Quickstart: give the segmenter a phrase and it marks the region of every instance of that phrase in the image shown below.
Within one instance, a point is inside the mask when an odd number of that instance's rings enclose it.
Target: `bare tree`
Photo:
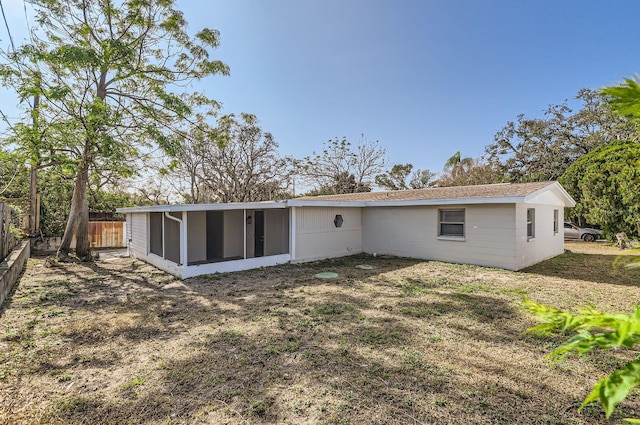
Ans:
[[[290,196],[289,189],[292,171],[292,160],[279,156],[278,145],[271,133],[265,132],[258,126],[258,121],[254,114],[241,113],[239,120],[233,113],[219,118],[217,128],[204,131],[200,128],[192,129],[178,154],[179,160],[176,170],[187,182],[188,194],[182,194],[187,202],[251,202],[286,198]]]
[[[313,188],[311,193],[318,194],[333,194],[371,191],[375,176],[383,171],[386,165],[386,150],[380,146],[378,142],[368,142],[363,135],[360,143],[354,150],[350,142],[344,138],[340,140],[336,138],[325,143],[321,155],[315,152],[310,156],[305,157],[298,166],[298,172],[306,183]]]

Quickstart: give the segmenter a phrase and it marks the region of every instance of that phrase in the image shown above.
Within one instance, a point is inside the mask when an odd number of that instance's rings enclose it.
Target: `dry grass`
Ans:
[[[133,259],[102,260],[92,264],[63,264],[58,267],[45,267],[43,259],[32,259],[0,320],[0,423],[74,423],[81,424],[172,423],[407,424],[593,424],[605,422],[601,409],[595,405],[578,412],[577,408],[596,380],[639,353],[596,353],[550,365],[543,357],[563,339],[522,334],[535,320],[518,309],[521,296],[571,309],[590,303],[605,310],[629,311],[639,297],[640,269],[611,268],[619,250],[599,244],[570,243],[566,254],[519,273],[470,266],[392,258],[353,257],[305,265],[293,265],[179,281]],[[640,415],[637,393],[616,412],[616,418]],[[320,271],[338,271],[339,279],[322,280],[312,277]],[[373,270],[355,269],[362,262],[375,266]]]

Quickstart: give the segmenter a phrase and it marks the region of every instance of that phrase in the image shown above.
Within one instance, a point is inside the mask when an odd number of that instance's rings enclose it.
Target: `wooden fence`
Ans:
[[[0,261],[4,260],[6,256],[10,253],[17,244],[18,240],[11,229],[12,225],[16,226],[18,218],[17,211],[12,208],[7,204],[0,202]]]
[[[126,247],[124,235],[125,231],[125,221],[89,221],[89,239],[91,248],[121,248]]]

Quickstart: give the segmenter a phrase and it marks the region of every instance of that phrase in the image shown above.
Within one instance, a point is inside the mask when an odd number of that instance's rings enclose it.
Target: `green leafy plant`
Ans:
[[[637,348],[640,344],[640,306],[636,306],[632,314],[619,313],[615,314],[603,313],[593,307],[589,307],[575,314],[552,307],[537,303],[525,297],[523,301],[523,308],[544,321],[542,323],[527,330],[527,332],[547,333],[557,331],[570,332],[575,334],[548,355],[551,359],[558,360],[571,352],[576,352],[581,355],[597,348],[606,349],[613,349],[617,348],[632,349]],[[626,398],[631,390],[640,385],[640,358],[630,362],[599,381],[581,405],[581,409],[593,401],[599,401],[602,405],[608,419],[617,404]],[[639,419],[624,419],[629,423],[640,423]]]

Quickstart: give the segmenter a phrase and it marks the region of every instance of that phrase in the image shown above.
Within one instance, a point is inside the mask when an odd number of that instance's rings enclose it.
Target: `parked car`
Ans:
[[[602,231],[597,229],[589,228],[583,228],[576,226],[571,223],[564,222],[564,239],[567,240],[575,239],[579,239],[583,240],[587,242],[591,242],[595,241],[601,237]]]

